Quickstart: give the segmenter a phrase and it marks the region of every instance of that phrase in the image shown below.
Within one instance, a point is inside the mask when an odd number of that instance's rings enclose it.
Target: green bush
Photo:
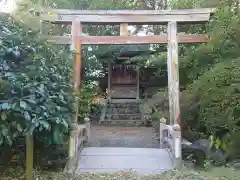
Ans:
[[[207,26],[207,32],[210,38],[209,42],[207,44],[203,44],[196,48],[194,46],[187,48],[185,56],[181,57],[180,62],[180,71],[179,69],[180,77],[180,82],[182,86],[186,86],[190,84],[197,79],[206,72],[212,68],[216,64],[220,62],[227,61],[240,57],[239,44],[240,46],[240,19],[239,15],[237,15],[232,11],[232,7],[225,6],[218,9],[215,14],[211,21]]]
[[[234,135],[237,131],[239,135],[240,125],[240,58],[232,60],[223,62],[215,65],[212,69],[208,71],[192,84],[189,88],[185,93],[192,95],[190,99],[191,103],[189,107],[184,110],[188,112],[183,112],[183,116],[184,124],[189,126],[198,132],[202,132],[208,136],[213,135],[223,140],[228,133],[232,134],[233,139],[234,138],[233,133]],[[191,112],[192,104],[196,104],[195,109]],[[230,139],[234,142],[236,140]]]
[[[183,58],[182,65],[180,65],[180,78],[182,70],[184,75],[182,77],[187,79],[180,81],[186,84],[190,84],[184,92],[181,101],[181,113],[185,131],[189,131],[190,128],[197,138],[207,138],[212,135],[217,139],[218,137],[223,142],[228,142],[228,147],[223,149],[228,150],[229,156],[235,157],[238,153],[237,148],[237,139],[234,139],[239,135],[240,115],[240,54],[239,47],[240,43],[239,39],[240,35],[240,30],[239,26],[240,18],[239,14],[235,14],[231,7],[226,6],[219,9],[216,13],[212,21],[209,23],[208,28],[210,39],[209,43],[202,45],[195,50]],[[194,137],[189,138],[194,140]]]
[[[71,75],[71,62],[69,58],[71,54],[66,47],[55,47],[48,44],[42,39],[38,33],[29,29],[22,23],[7,15],[1,14],[0,19],[0,73],[0,144],[11,144],[17,137],[22,136],[26,133],[33,133],[42,140],[47,143],[61,143],[62,134],[67,132],[73,111],[72,102],[73,98],[72,94]],[[41,136],[37,135],[39,132]]]
[[[79,113],[78,122],[80,123],[84,123],[84,118],[86,117],[90,117],[91,113],[92,113],[98,110],[97,104],[94,104],[96,103],[92,101],[99,95],[99,90],[96,86],[86,85],[80,91],[79,96],[78,94],[79,102]]]

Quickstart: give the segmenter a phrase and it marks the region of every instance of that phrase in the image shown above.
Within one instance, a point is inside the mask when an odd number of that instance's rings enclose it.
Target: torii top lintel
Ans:
[[[211,15],[214,13],[215,9],[209,8],[203,8],[199,9],[193,9],[171,10],[81,10],[59,9],[48,9],[38,10],[41,12],[41,16],[42,20],[47,21],[54,22],[52,23],[70,24],[76,19],[84,24],[112,24],[127,23],[132,25],[137,24],[165,24],[171,21],[175,21],[182,24],[187,23],[194,23],[205,22],[209,21]]]

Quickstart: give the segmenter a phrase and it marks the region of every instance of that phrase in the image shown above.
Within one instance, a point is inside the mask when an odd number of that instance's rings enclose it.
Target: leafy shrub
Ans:
[[[90,117],[91,113],[92,113],[98,110],[96,102],[94,102],[94,100],[99,94],[98,88],[94,85],[95,86],[90,85],[86,85],[81,89],[78,97],[80,101],[79,102],[79,113],[78,122],[80,123],[84,123],[84,118],[86,117]]]
[[[215,14],[211,21],[207,26],[208,34],[210,38],[209,42],[207,44],[203,44],[196,48],[191,47],[187,48],[186,52],[186,56],[180,58],[180,71],[179,69],[180,76],[180,82],[182,86],[186,86],[190,84],[197,79],[202,75],[209,70],[216,64],[220,62],[226,61],[240,57],[239,45],[240,43],[239,39],[240,35],[240,19],[239,15],[237,15],[232,11],[232,7],[225,6],[218,9]]]
[[[192,98],[190,101],[194,101],[198,106],[193,112],[189,111],[183,118],[188,125],[192,128],[199,132],[202,132],[209,136],[213,135],[220,138],[220,139],[224,139],[226,134],[235,132],[239,132],[240,118],[240,110],[239,106],[240,98],[240,58],[226,62],[223,62],[218,64],[213,68],[198,79],[192,85],[186,92],[194,96]]]
[[[52,142],[57,143],[64,132],[68,131],[69,124],[73,110],[72,106],[71,79],[71,69],[70,52],[64,47],[59,48],[47,44],[45,40],[40,37],[38,33],[30,30],[22,23],[6,15],[1,15],[0,24],[0,65],[0,75],[1,73],[0,86],[0,144],[6,143],[11,144],[14,139],[27,133],[43,133],[43,136],[36,136],[48,143]]]
[[[190,84],[183,93],[183,97],[181,100],[181,113],[185,131],[194,132],[196,136],[190,138],[195,139],[195,137],[199,138],[207,138],[212,135],[221,142],[230,142],[225,150],[229,151],[229,156],[235,156],[237,144],[235,138],[239,132],[240,95],[239,91],[240,83],[239,62],[240,64],[239,43],[239,38],[240,34],[239,27],[240,16],[233,11],[233,8],[225,5],[219,8],[212,20],[208,25],[208,32],[210,36],[210,40],[209,43],[202,45],[191,52],[182,59],[182,64],[180,64],[180,75],[184,80],[180,79],[180,82],[185,85]]]

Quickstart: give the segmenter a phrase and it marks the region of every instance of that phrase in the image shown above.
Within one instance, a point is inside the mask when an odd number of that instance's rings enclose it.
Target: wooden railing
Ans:
[[[172,125],[168,125],[166,124],[166,120],[167,119],[164,118],[160,119],[160,148],[165,148],[169,150],[170,156],[172,159],[175,168],[180,168],[181,166],[182,155],[181,148],[181,132],[180,125],[176,124]]]

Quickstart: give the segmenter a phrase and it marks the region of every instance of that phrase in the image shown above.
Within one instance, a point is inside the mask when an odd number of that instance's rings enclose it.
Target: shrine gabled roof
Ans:
[[[125,57],[132,58],[136,56],[146,55],[155,53],[155,51],[151,50],[148,48],[140,48],[135,46],[129,47],[122,46],[124,47],[119,47],[106,52],[107,53],[100,54],[102,55],[96,56],[100,59],[115,59],[117,60],[118,58]]]
[[[147,50],[149,51],[138,50],[137,52],[137,50],[133,51],[134,50],[127,50],[129,51],[120,52],[116,52],[115,55],[116,55],[115,58],[117,59],[119,57],[128,57],[130,58],[141,55],[150,54],[154,52],[152,51]],[[105,59],[110,58],[114,56],[114,52],[109,53],[111,54],[107,53],[105,54],[100,57],[101,59]]]

